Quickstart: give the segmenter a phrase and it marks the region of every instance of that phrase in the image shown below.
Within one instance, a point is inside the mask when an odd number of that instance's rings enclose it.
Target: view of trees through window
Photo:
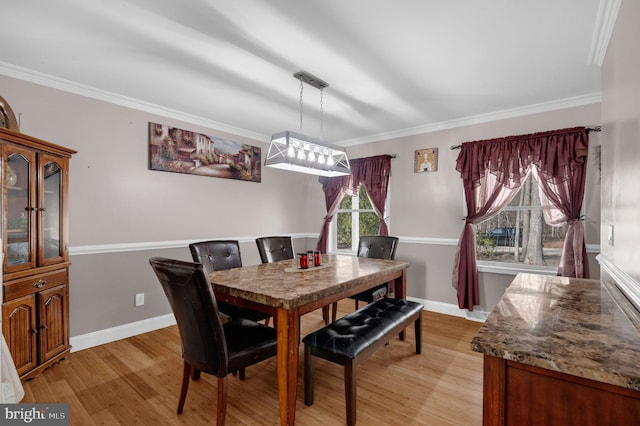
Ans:
[[[376,235],[379,227],[379,220],[373,209],[364,187],[360,186],[358,195],[353,197],[345,196],[342,200],[338,211],[336,215],[336,244],[338,250],[346,250],[355,251],[358,244],[359,237],[363,235]]]
[[[567,226],[554,227],[547,225],[544,221],[537,182],[530,173],[518,193],[505,209],[492,218],[477,225],[476,244],[477,260],[493,261],[554,267],[558,266]]]

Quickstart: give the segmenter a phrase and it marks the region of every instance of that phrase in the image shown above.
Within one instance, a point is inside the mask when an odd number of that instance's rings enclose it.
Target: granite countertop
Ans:
[[[485,354],[525,364],[636,390],[640,389],[640,315],[614,286],[601,281],[529,274],[518,274],[514,280],[471,342],[472,350]]]
[[[295,260],[285,260],[277,262],[229,269],[209,273],[210,280],[217,294],[225,294],[272,307],[290,309],[314,303],[321,299],[345,292],[363,285],[373,286],[384,282],[385,277],[400,272],[409,267],[408,262],[339,255],[324,254],[322,258],[323,266],[304,270],[298,269]]]

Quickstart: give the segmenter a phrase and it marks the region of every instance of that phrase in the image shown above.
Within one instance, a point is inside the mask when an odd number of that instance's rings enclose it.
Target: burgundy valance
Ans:
[[[584,164],[588,150],[588,133],[584,127],[571,128],[530,134],[463,143],[456,164],[456,168],[464,182],[469,182],[475,187],[480,184],[480,179],[488,172],[494,174],[500,184],[511,187],[515,184],[519,186],[522,180],[527,174],[531,164],[536,165],[540,174],[548,178],[559,180],[567,179],[570,173]]]

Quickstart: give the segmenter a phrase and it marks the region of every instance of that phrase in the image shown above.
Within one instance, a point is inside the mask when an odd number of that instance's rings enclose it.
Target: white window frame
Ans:
[[[359,220],[355,220],[355,219],[359,213],[376,213],[374,209],[359,209],[358,196],[350,197],[352,200],[352,204],[351,209],[339,209],[334,216],[331,222],[328,249],[330,253],[353,255],[357,255],[359,239]],[[348,213],[352,213],[352,249],[337,249],[337,217],[338,213]],[[390,195],[388,190],[385,202],[385,222],[390,232],[389,214],[390,204]],[[361,185],[358,189],[364,191],[364,187]]]
[[[557,275],[558,266],[531,265],[522,263],[510,262],[498,262],[478,259],[476,254],[476,261],[478,272],[492,273],[510,275],[516,275],[519,273],[529,273],[545,275]],[[528,210],[532,211],[537,210],[542,210],[542,206],[515,206],[513,207],[506,207],[501,211],[507,211]],[[467,209],[463,189],[463,195],[462,193],[464,217],[467,217]],[[583,204],[581,216],[584,216],[584,204]]]

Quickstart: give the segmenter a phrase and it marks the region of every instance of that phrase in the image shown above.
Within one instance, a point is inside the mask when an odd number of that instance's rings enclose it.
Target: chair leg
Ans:
[[[240,368],[239,371],[239,380],[244,381],[245,379],[245,368]]]
[[[191,374],[191,376],[192,380],[196,381],[200,379],[201,374],[200,370],[194,369],[192,369]]]
[[[177,410],[177,414],[182,413],[187,393],[192,369],[190,365],[184,360],[183,372],[183,376],[181,388],[178,405]]]
[[[227,397],[227,376],[222,378],[218,378],[217,401],[217,405],[216,426],[224,426],[226,417]]]
[[[356,422],[356,401],[357,397],[356,374],[356,366],[357,364],[355,359],[347,360],[344,365],[345,398],[346,402],[346,408],[347,426],[354,426]]]
[[[304,359],[304,399],[305,405],[310,406],[314,403],[314,389],[315,369],[314,358],[311,353],[310,346],[305,344]]]
[[[421,342],[422,338],[421,327],[421,312],[420,314],[416,320],[414,325],[415,327],[416,352],[417,354],[421,354]]]
[[[269,317],[264,320],[265,322],[263,323],[267,326],[269,326],[270,318],[272,317]]]
[[[338,303],[336,302],[334,302],[332,306],[332,322],[336,322],[337,312]]]
[[[322,307],[322,315],[325,326],[329,324],[329,312],[330,306],[328,305]]]

